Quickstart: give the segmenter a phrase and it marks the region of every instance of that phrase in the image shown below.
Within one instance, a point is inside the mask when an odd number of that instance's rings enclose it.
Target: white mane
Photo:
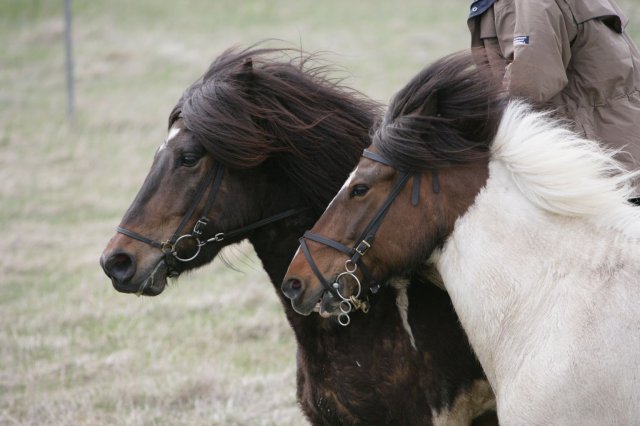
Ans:
[[[506,109],[492,147],[492,161],[500,161],[510,171],[517,186],[524,196],[537,207],[560,215],[586,217],[599,224],[624,229],[633,234],[640,234],[640,208],[635,208],[626,201],[633,193],[632,184],[640,172],[628,172],[621,163],[613,158],[618,152],[602,149],[598,143],[582,138],[567,128],[565,124],[546,113],[534,111],[522,101],[511,101]]]
[[[432,255],[460,321],[496,395],[498,416],[501,425],[541,424],[568,425],[637,424],[640,417],[640,377],[637,373],[640,348],[640,311],[636,308],[640,295],[640,208],[631,206],[626,200],[631,194],[631,182],[638,174],[627,172],[614,158],[615,153],[601,149],[597,143],[579,137],[547,113],[536,112],[520,101],[508,104],[492,148],[488,179],[470,207],[456,220],[453,231],[440,249]]]

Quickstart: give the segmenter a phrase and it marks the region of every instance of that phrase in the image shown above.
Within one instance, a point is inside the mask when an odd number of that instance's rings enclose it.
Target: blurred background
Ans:
[[[246,47],[264,39],[280,39],[266,44],[326,52],[324,58],[348,71],[347,84],[383,103],[425,65],[446,54],[469,46],[466,18],[470,0],[343,1],[227,0],[72,0],[72,38],[74,47],[75,119],[68,118],[65,73],[65,25],[63,0],[0,0],[0,425],[299,425],[305,423],[295,400],[295,344],[278,299],[250,246],[244,243],[226,251],[237,272],[218,260],[205,268],[185,276],[154,299],[116,293],[97,263],[101,252],[145,177],[158,144],[166,137],[167,116],[184,89],[200,76],[219,53],[231,46]],[[640,38],[640,4],[635,0],[618,1],[631,19],[630,32],[637,43]]]

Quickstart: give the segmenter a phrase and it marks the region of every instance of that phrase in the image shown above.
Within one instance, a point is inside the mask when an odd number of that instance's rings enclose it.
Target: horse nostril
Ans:
[[[293,277],[295,278],[290,278],[285,280],[282,286],[282,291],[288,298],[293,299],[297,297],[301,292],[303,288],[303,283],[300,279]]]
[[[302,284],[300,280],[298,279],[291,279],[290,282],[291,288],[297,290],[299,290],[302,286]]]
[[[132,278],[135,273],[136,268],[135,266],[135,262],[132,256],[124,252],[118,252],[110,256],[103,265],[104,272],[111,278],[122,284]]]

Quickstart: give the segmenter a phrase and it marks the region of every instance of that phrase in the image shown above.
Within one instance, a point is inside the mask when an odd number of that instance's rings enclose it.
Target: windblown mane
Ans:
[[[617,152],[604,149],[597,142],[585,139],[570,130],[566,123],[552,117],[550,112],[535,111],[523,101],[511,101],[506,109],[495,139],[492,145],[492,160],[501,162],[511,172],[511,176],[523,195],[536,206],[544,210],[565,216],[586,217],[597,223],[623,229],[640,236],[640,209],[627,202],[633,192],[632,184],[640,172],[628,172],[621,163],[614,158]]]
[[[504,93],[486,69],[475,66],[470,52],[465,51],[442,58],[420,72],[402,89],[393,98],[382,123],[375,133],[373,139],[374,146],[398,168],[413,171],[420,171],[439,166],[463,163],[488,156],[491,142],[494,138],[506,103]]]
[[[309,201],[319,214],[341,185],[366,146],[370,145],[370,130],[381,115],[381,106],[352,89],[342,86],[340,81],[327,76],[331,69],[313,63],[316,58],[291,49],[259,49],[254,46],[241,51],[229,49],[216,59],[202,77],[187,89],[170,115],[169,126],[179,118],[183,118],[186,126],[212,156],[229,168],[253,168],[269,160],[293,183],[304,189],[302,193],[315,197]]]
[[[517,100],[507,102],[505,94],[485,68],[475,66],[470,52],[462,52],[443,58],[423,70],[395,95],[383,120],[373,136],[373,145],[398,168],[416,172],[454,164],[461,164],[483,158],[501,161],[511,171],[513,179],[524,195],[538,208],[561,215],[587,217],[600,224],[626,229],[630,232],[640,232],[640,210],[626,201],[633,193],[632,184],[640,172],[630,173],[613,157],[620,153],[603,150],[597,142],[583,139],[569,129],[567,122],[553,117],[554,111],[542,111],[538,108]]]

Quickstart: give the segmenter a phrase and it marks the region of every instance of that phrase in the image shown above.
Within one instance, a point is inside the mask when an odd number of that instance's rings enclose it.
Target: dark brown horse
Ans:
[[[396,290],[387,285],[369,296],[370,313],[354,313],[347,328],[317,315],[298,316],[278,289],[298,244],[298,237],[315,222],[358,160],[362,149],[370,143],[369,130],[382,112],[379,105],[328,78],[324,67],[312,67],[308,57],[284,59],[286,52],[252,48],[242,51],[229,50],[220,56],[199,80],[187,89],[169,116],[169,136],[156,153],[150,173],[101,257],[101,264],[117,291],[150,295],[162,293],[168,278],[210,262],[224,246],[248,239],[255,249],[278,294],[298,344],[297,397],[306,416],[314,424],[460,424],[465,424],[493,405],[492,394],[445,293],[426,282],[410,287],[402,310],[396,306]]]

